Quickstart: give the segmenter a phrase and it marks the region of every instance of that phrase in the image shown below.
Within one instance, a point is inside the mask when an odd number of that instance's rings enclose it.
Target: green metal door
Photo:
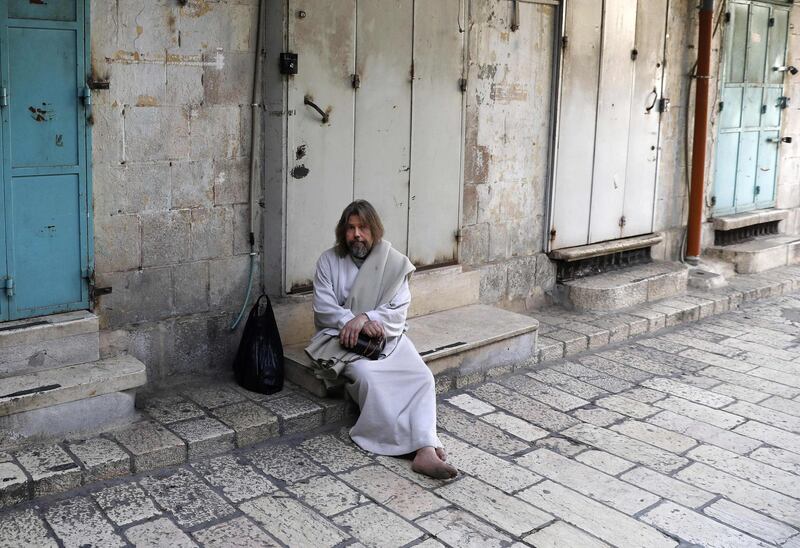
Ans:
[[[789,7],[785,5],[745,0],[729,0],[726,13],[727,29],[724,44],[724,63],[719,105],[719,125],[714,182],[714,213],[720,215],[774,206],[780,136],[781,113],[788,101],[783,92],[786,50],[789,19]]]
[[[79,309],[88,307],[88,280],[92,260],[89,239],[90,221],[88,171],[89,145],[87,131],[88,103],[85,24],[87,20],[85,0],[62,0],[55,2],[33,2],[29,0],[0,0],[0,104],[2,108],[2,197],[3,225],[0,229],[0,269],[0,320],[14,319]]]

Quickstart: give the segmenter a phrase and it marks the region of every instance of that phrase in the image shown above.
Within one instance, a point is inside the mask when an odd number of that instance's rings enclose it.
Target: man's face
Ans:
[[[364,259],[369,253],[373,244],[373,238],[370,227],[361,221],[360,216],[354,214],[348,218],[346,230],[346,242],[350,252],[355,258]]]

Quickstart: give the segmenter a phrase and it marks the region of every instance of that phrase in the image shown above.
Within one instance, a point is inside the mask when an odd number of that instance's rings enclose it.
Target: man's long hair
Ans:
[[[350,252],[346,240],[347,225],[349,218],[353,215],[357,215],[361,220],[365,224],[370,228],[373,240],[373,246],[383,239],[384,227],[376,210],[367,200],[355,200],[344,209],[335,230],[336,241],[335,248],[337,255],[344,257]]]

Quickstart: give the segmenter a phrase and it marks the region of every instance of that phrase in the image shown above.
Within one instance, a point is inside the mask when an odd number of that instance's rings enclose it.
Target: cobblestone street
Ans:
[[[455,481],[433,481],[410,472],[410,461],[365,454],[350,442],[345,428],[288,438],[119,480],[89,484],[79,490],[17,505],[0,513],[0,546],[339,546],[523,546],[552,547],[771,546],[800,547],[800,296],[796,294],[744,304],[741,309],[493,379],[440,395],[439,426],[451,461],[462,473]],[[541,332],[547,337],[547,317]]]

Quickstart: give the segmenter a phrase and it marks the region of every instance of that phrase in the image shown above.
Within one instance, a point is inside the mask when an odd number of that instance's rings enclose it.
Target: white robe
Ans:
[[[379,320],[383,323],[387,338],[386,357],[378,360],[361,359],[347,365],[343,375],[352,381],[346,385],[347,391],[360,407],[361,413],[350,433],[352,440],[364,449],[377,454],[394,456],[408,454],[427,446],[442,447],[436,432],[436,400],[434,377],[405,333],[407,312],[411,297],[407,279],[390,302],[366,313],[371,320]],[[358,273],[358,268],[349,256],[339,257],[332,249],[325,252],[318,261],[314,284],[313,304],[315,320],[318,329],[335,336],[355,315],[343,306]]]

